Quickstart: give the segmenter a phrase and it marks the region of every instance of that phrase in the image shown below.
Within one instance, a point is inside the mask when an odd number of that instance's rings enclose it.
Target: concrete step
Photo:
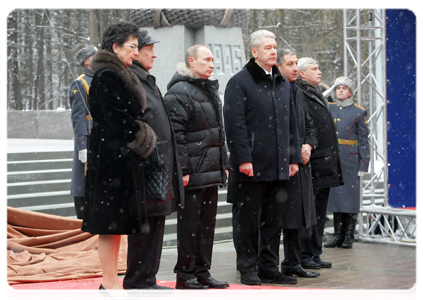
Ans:
[[[71,187],[71,179],[64,179],[60,180],[38,181],[21,182],[11,183],[7,183],[7,195],[27,194],[60,191],[69,191]]]
[[[76,219],[76,215],[74,205],[73,198],[71,197],[69,198],[73,201],[71,202],[58,204],[46,205],[39,205],[23,207],[18,207],[21,209],[49,214],[67,217]]]
[[[227,240],[232,240],[232,226],[228,226],[230,227],[216,227],[215,232],[214,238],[214,242],[222,241]],[[176,232],[174,233],[167,233],[165,228],[164,242],[163,240],[163,247],[166,248],[176,247],[177,245],[177,236]]]
[[[216,216],[216,228],[225,227],[230,227],[231,233],[232,231],[232,213],[218,213]],[[166,217],[165,228],[165,234],[173,234],[177,232],[177,218],[175,217],[178,213],[174,213],[171,215]]]
[[[7,172],[7,182],[12,183],[23,182],[23,183],[35,181],[42,181],[59,180],[70,179],[72,175],[72,168],[68,168],[64,169],[59,169],[37,170],[29,171]]]
[[[232,204],[226,202],[226,198],[222,200],[220,199],[219,198],[217,210],[217,214],[221,214],[230,213],[232,212]],[[166,219],[169,220],[175,219],[177,218],[177,214],[175,213],[172,214],[167,216]]]
[[[36,207],[42,207],[46,205],[59,205],[72,203],[73,206],[74,200],[70,195],[69,189],[64,191],[58,191],[38,193],[19,194],[7,196],[7,205],[12,207],[19,208],[44,212]]]
[[[19,161],[7,162],[7,171],[10,172],[29,171],[38,170],[61,169],[65,169],[72,168],[72,164],[73,160],[72,158],[66,158],[62,159],[39,160]]]
[[[12,153],[8,153],[7,156],[7,161],[9,162],[22,161],[43,160],[47,160],[64,159],[68,158],[72,159],[73,157],[73,151],[52,151],[50,152],[32,152]]]
[[[68,217],[76,218],[74,206],[74,199],[70,195],[70,189],[72,169],[72,151],[63,151],[60,152],[8,153],[8,159],[7,186],[8,190],[7,205],[29,210]],[[227,192],[226,188],[219,188],[218,193],[218,204],[216,220],[215,241],[232,240],[232,204],[226,203],[226,198]],[[177,225],[177,212],[166,217],[164,244],[165,247],[174,247],[177,243],[176,229]],[[330,233],[333,229],[332,214],[328,213],[328,219],[326,222],[325,239],[331,239]]]

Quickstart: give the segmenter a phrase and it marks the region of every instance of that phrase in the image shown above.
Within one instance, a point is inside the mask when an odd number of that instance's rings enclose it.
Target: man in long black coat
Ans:
[[[146,95],[147,103],[142,120],[151,126],[157,137],[156,149],[149,157],[145,158],[145,162],[160,160],[169,164],[169,172],[172,176],[172,192],[165,201],[155,201],[151,199],[145,199],[147,212],[147,218],[150,232],[142,234],[132,234],[128,235],[127,269],[123,284],[124,289],[167,289],[157,284],[156,277],[159,267],[162,250],[166,216],[183,208],[184,190],[176,142],[171,122],[166,109],[162,95],[155,82],[155,77],[149,73],[157,56],[154,50],[154,46],[158,41],[152,38],[145,28],[141,28],[138,43],[139,53],[137,58],[130,67],[140,80]]]
[[[337,135],[336,134],[336,129],[327,99],[323,95],[318,84],[321,80],[321,73],[315,60],[307,57],[300,59],[298,64],[300,78],[296,82],[297,86],[301,89],[304,94],[309,113],[314,123],[318,145],[313,151],[311,155],[311,163],[315,201],[317,224],[309,228],[302,230],[302,264],[303,268],[317,269],[324,268],[330,268],[333,264],[321,260],[320,256],[322,253],[322,241],[326,217],[329,194],[331,187],[342,185],[343,181]]]
[[[82,219],[83,202],[85,181],[85,165],[87,161],[87,137],[92,125],[91,118],[88,109],[88,98],[89,90],[94,72],[91,68],[91,63],[93,55],[98,51],[94,46],[88,46],[77,52],[77,59],[79,63],[83,68],[82,74],[72,83],[69,91],[69,95],[71,110],[71,117],[74,134],[74,150],[72,170],[71,190],[71,194],[74,198],[75,210],[77,218]]]
[[[279,272],[279,249],[281,229],[281,207],[286,198],[285,181],[298,171],[298,163],[302,162],[299,138],[296,122],[294,103],[289,83],[280,73],[276,65],[276,43],[274,34],[266,30],[259,30],[250,35],[250,45],[253,57],[244,68],[230,79],[225,90],[224,117],[230,156],[230,171],[228,191],[228,202],[235,201],[239,208],[237,219],[234,223],[235,246],[242,283],[249,285],[259,285],[263,282],[272,283],[296,283],[297,279],[286,276]],[[257,229],[261,238],[257,241]]]
[[[313,121],[309,115],[303,92],[296,87],[296,81],[298,74],[298,61],[295,51],[288,49],[279,49],[277,62],[281,73],[290,83],[294,98],[301,148],[303,162],[299,164],[299,171],[286,182],[286,187],[288,194],[287,201],[283,203],[282,212],[283,241],[285,258],[281,264],[281,269],[282,273],[288,275],[293,274],[298,276],[311,278],[319,275],[318,273],[310,272],[303,269],[301,265],[301,228],[309,228],[316,223],[315,208],[310,159],[311,151],[317,147],[317,141]]]

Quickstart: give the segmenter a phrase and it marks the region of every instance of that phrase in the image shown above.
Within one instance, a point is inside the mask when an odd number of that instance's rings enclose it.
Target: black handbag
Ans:
[[[173,193],[171,175],[169,171],[169,163],[161,161],[156,146],[157,160],[159,161],[149,161],[145,163],[145,196],[147,201],[165,201],[173,197]]]

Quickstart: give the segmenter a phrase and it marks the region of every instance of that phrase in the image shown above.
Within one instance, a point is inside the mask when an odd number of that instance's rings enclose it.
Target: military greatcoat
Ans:
[[[90,69],[84,68],[83,72],[72,84],[69,91],[69,95],[71,110],[71,114],[72,124],[75,136],[74,141],[74,150],[72,170],[71,192],[71,196],[76,197],[84,197],[85,168],[85,164],[80,161],[78,157],[78,153],[80,150],[87,149],[87,136],[92,123],[89,119],[90,117],[88,113],[88,89],[91,84],[93,74],[95,72]]]
[[[330,103],[330,109],[335,121],[339,143],[341,163],[345,185],[337,187],[331,188],[330,193],[328,207],[328,211],[334,212],[351,213],[358,213],[360,208],[360,194],[361,190],[360,183],[360,179],[358,175],[358,171],[368,171],[369,161],[370,160],[369,151],[367,119],[367,111],[362,107],[354,104],[352,100],[347,99],[348,103],[340,104],[343,102],[334,103]]]

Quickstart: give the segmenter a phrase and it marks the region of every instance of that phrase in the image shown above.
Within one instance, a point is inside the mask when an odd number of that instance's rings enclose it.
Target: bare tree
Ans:
[[[19,82],[18,78],[19,74],[18,53],[19,49],[18,42],[18,12],[16,11],[11,13],[8,17],[8,41],[10,41],[7,51],[8,59],[7,58],[8,66],[8,85],[7,108],[9,110],[12,108],[18,110],[22,110],[23,108],[20,91],[19,90]]]
[[[342,10],[314,9],[291,9],[287,10],[279,9],[273,10],[251,10],[251,17],[250,26],[243,28],[243,34],[247,57],[252,57],[248,46],[248,38],[249,34],[256,30],[262,29],[266,29],[274,33],[277,38],[278,47],[287,47],[296,51],[298,57],[310,56],[318,60],[324,76],[324,81],[331,83],[334,79],[342,74],[343,67],[342,63],[343,51],[343,27]]]
[[[90,35],[90,39],[91,45],[93,45],[97,47],[100,47],[100,41],[99,24],[97,14],[98,11],[96,10],[91,9],[89,12],[89,21]]]
[[[7,108],[11,110],[20,110],[55,109],[60,106],[69,110],[68,91],[71,83],[80,74],[81,69],[76,60],[76,53],[82,48],[89,45],[99,46],[105,28],[111,24],[120,21],[131,21],[130,10],[108,9],[99,10],[77,9],[66,9],[46,10],[24,9],[11,12],[8,17],[8,80],[7,87],[8,91]],[[251,32],[260,29],[267,29],[275,33],[279,47],[290,47],[297,51],[299,57],[306,56],[312,56],[318,60],[324,76],[324,80],[329,84],[338,76],[342,75],[343,69],[342,10],[272,9],[260,9],[250,10],[251,14],[250,25],[242,29],[247,58],[252,56],[248,46],[248,39]]]

